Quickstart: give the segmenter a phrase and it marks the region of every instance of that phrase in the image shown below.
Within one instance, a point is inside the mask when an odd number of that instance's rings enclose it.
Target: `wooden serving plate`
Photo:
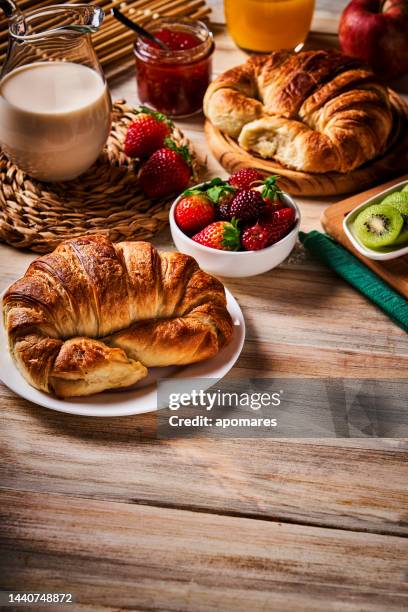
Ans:
[[[403,256],[396,259],[385,261],[375,261],[367,258],[360,254],[353,246],[347,237],[342,226],[344,218],[348,213],[361,203],[398,183],[408,179],[408,174],[398,178],[359,194],[353,196],[328,207],[323,213],[321,219],[322,225],[326,232],[330,235],[362,261],[377,274],[401,294],[408,299],[408,256]]]
[[[323,174],[300,172],[286,168],[274,160],[267,160],[246,151],[239,146],[237,142],[213,126],[209,120],[206,121],[205,130],[208,145],[218,161],[228,172],[232,173],[244,167],[254,167],[265,173],[272,174],[278,174],[281,178],[279,182],[282,189],[293,195],[312,196],[326,196],[352,192],[363,189],[402,173],[408,168],[408,105],[401,97],[392,90],[389,91],[394,118],[394,126],[386,150],[383,155],[353,171],[345,174],[335,172]]]

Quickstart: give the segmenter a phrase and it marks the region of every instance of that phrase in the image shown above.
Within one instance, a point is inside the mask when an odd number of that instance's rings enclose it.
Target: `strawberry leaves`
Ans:
[[[166,137],[164,140],[164,145],[166,148],[178,153],[189,166],[192,167],[192,158],[189,150],[187,146],[183,145],[179,146],[171,137]]]
[[[207,194],[209,198],[214,202],[212,203],[218,204],[221,198],[227,194],[232,194],[236,191],[233,187],[226,183],[222,184],[214,185],[207,190]]]
[[[149,115],[153,117],[159,121],[166,123],[169,127],[173,129],[174,127],[174,123],[167,117],[163,114],[143,105],[141,105],[137,107],[136,112],[139,114],[144,114]]]
[[[263,185],[263,189],[261,193],[262,197],[265,201],[272,202],[277,199],[280,199],[281,191],[276,182],[279,177],[277,176],[270,176],[265,180]]]
[[[238,226],[238,221],[234,218],[229,222],[224,223],[223,233],[222,246],[227,250],[235,251],[239,250],[240,246],[240,230]]]
[[[236,189],[230,185],[225,181],[217,177],[200,185],[193,188],[187,189],[184,193],[183,191],[183,196],[194,195],[201,193],[205,193],[214,204],[218,204],[222,197],[227,194],[231,193],[235,193]]]

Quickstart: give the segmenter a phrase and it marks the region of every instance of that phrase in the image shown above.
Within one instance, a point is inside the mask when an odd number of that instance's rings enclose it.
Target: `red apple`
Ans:
[[[340,20],[339,37],[342,50],[347,54],[360,59],[370,65],[373,70],[381,77],[388,80],[396,78],[408,72],[408,0],[352,0],[344,10]]]

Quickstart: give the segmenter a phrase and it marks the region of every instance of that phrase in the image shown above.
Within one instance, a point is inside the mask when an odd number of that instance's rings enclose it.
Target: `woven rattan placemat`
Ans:
[[[43,183],[30,178],[13,164],[0,152],[0,240],[18,248],[27,248],[40,253],[52,251],[62,240],[88,233],[103,233],[115,241],[130,239],[149,239],[168,223],[168,210],[172,199],[151,201],[140,191],[133,161],[123,153],[123,144],[128,125],[135,117],[135,111],[122,100],[114,103],[112,130],[104,151],[91,169],[77,180],[61,183]],[[179,144],[188,146],[192,155],[196,183],[203,169],[201,163],[195,155],[191,144],[178,128],[174,128],[172,136]]]

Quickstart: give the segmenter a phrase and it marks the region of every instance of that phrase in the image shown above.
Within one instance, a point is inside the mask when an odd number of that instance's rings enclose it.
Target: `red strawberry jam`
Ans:
[[[175,31],[168,28],[163,28],[154,32],[155,37],[162,41],[170,49],[174,51],[192,49],[204,42],[194,34],[186,31]],[[146,41],[157,48],[159,48],[158,44],[152,41]]]
[[[202,22],[193,22],[186,20],[173,21],[164,19],[155,21],[147,28],[169,48],[164,50],[156,43],[140,37],[136,42],[135,47],[138,93],[140,101],[153,107],[161,112],[171,116],[186,116],[201,110],[204,95],[211,79],[213,40],[212,34]]]

